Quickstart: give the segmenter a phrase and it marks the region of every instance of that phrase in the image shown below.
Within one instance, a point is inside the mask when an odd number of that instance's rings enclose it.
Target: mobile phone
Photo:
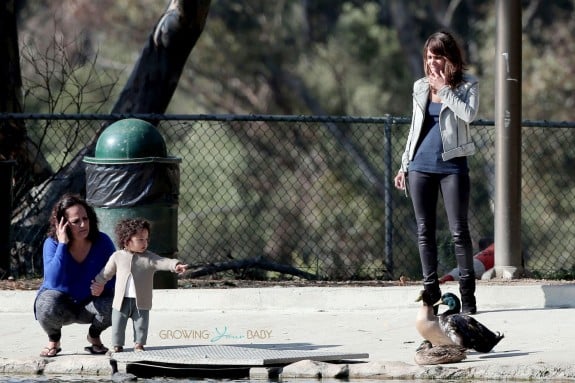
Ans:
[[[66,227],[66,233],[69,239],[70,237],[71,239],[72,233],[70,226],[71,225],[65,216],[62,215],[62,216],[58,218],[58,222],[60,222],[63,218],[63,222],[68,224]]]

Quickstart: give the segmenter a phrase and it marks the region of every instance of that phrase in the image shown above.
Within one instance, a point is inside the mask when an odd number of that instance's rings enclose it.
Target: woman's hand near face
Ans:
[[[446,85],[445,68],[446,62],[446,58],[442,56],[434,54],[428,51],[426,54],[426,63],[428,76],[428,80],[431,88],[436,91],[440,90],[444,86]]]
[[[62,217],[59,222],[57,226],[57,230],[56,234],[57,236],[58,242],[66,244],[70,241],[68,236],[67,229],[69,225],[69,222],[63,217]]]
[[[446,80],[444,72],[441,70],[437,72],[432,71],[429,76],[428,79],[431,88],[437,91],[439,90],[446,85]]]

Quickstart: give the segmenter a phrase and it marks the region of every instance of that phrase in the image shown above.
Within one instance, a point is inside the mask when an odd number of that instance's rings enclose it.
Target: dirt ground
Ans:
[[[199,279],[185,279],[183,278],[178,280],[178,287],[183,289],[196,288],[236,288],[288,287],[360,287],[364,286],[371,287],[402,286],[413,285],[417,285],[421,283],[420,281],[399,280],[395,281],[311,281],[295,279],[293,280],[271,281],[238,280],[228,279],[215,279],[211,278]],[[511,284],[521,285],[528,284],[543,284],[550,285],[575,283],[575,281],[561,280],[551,280],[529,279],[521,278],[523,279],[504,280],[502,279],[482,280],[477,281],[478,285]],[[37,290],[43,281],[38,278],[36,279],[20,279],[16,280],[10,279],[0,280],[0,290]]]

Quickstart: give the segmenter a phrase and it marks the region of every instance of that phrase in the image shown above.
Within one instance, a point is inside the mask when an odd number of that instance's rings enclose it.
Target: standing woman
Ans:
[[[36,318],[48,336],[48,344],[39,355],[45,357],[55,357],[61,350],[62,327],[74,323],[89,324],[87,339],[91,345],[85,349],[94,354],[105,354],[108,350],[102,343],[100,336],[105,329],[111,326],[113,284],[103,284],[93,283],[94,278],[104,266],[115,249],[113,242],[107,235],[99,231],[97,217],[93,208],[82,198],[73,194],[66,194],[54,205],[50,218],[50,226],[47,238],[44,243],[43,252],[44,279],[35,299],[34,308]],[[100,296],[94,298],[93,293]]]
[[[479,89],[477,79],[465,73],[465,64],[460,46],[452,35],[446,32],[438,32],[431,35],[424,45],[423,58],[425,77],[415,81],[413,88],[413,109],[411,125],[400,169],[394,180],[396,188],[409,191],[411,197],[416,218],[419,250],[422,267],[424,288],[438,301],[441,295],[437,271],[438,263],[438,254],[436,237],[437,203],[440,192],[443,199],[455,249],[455,254],[459,270],[459,288],[462,300],[462,313],[476,314],[475,285],[475,275],[473,267],[473,249],[468,224],[468,214],[470,195],[470,181],[467,157],[475,152],[469,125],[476,117],[479,104]]]

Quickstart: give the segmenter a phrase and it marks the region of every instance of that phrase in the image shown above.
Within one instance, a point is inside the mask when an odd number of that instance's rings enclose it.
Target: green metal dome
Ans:
[[[162,136],[152,124],[143,120],[131,118],[118,121],[107,127],[102,133],[97,142],[95,150],[95,159],[129,159],[153,157],[167,157],[167,151],[165,142]]]

